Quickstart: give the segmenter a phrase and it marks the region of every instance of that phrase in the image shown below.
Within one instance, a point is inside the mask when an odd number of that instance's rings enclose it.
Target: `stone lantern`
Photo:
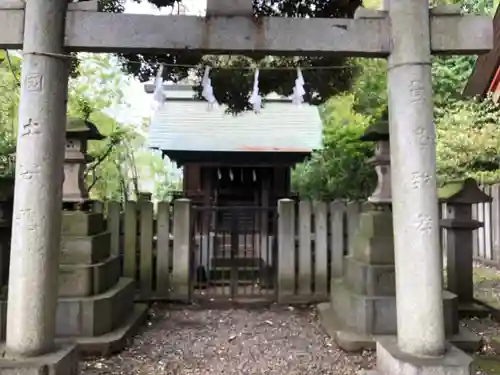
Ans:
[[[66,143],[64,169],[63,198],[63,203],[72,203],[79,204],[88,202],[89,198],[88,189],[85,182],[85,172],[88,163],[92,161],[92,157],[87,154],[88,140],[101,140],[105,138],[98,130],[94,124],[84,119],[68,117],[67,121],[66,130]]]
[[[125,342],[122,338],[144,317],[147,306],[134,307],[135,282],[132,278],[121,277],[121,256],[111,252],[112,232],[108,229],[102,210],[96,210],[89,199],[88,190],[84,180],[86,165],[92,160],[87,154],[88,140],[100,140],[104,138],[91,122],[76,118],[68,118],[66,131],[65,176],[63,188],[63,201],[65,205],[62,216],[61,250],[59,259],[58,298],[56,333],[58,337],[75,340],[81,352],[91,354],[98,353],[108,355],[111,351],[120,349]]]
[[[378,120],[369,126],[360,138],[361,141],[368,141],[375,142],[375,153],[374,157],[370,159],[370,163],[374,165],[378,180],[376,189],[368,199],[369,203],[380,204],[389,204],[392,202],[391,183],[390,151],[389,132],[388,109],[386,109]]]
[[[333,337],[341,348],[348,351],[358,351],[362,349],[374,349],[378,336],[391,336],[397,334],[396,294],[391,182],[388,113],[386,109],[379,119],[368,127],[360,140],[376,142],[375,154],[371,161],[375,168],[378,178],[377,187],[364,206],[359,218],[357,229],[348,239],[349,253],[343,260],[343,277],[331,281],[331,298],[329,303],[319,305],[320,318],[326,331]],[[458,333],[460,329],[456,306],[456,296],[449,292],[443,292],[443,302],[446,338],[453,344],[463,349],[472,347],[476,348],[479,339],[474,335],[468,335],[466,339]]]
[[[473,231],[483,226],[483,223],[473,219],[472,212],[472,207],[474,204],[491,202],[492,198],[480,190],[475,180],[470,178],[463,181],[455,182],[451,182],[445,185],[438,190],[438,196],[441,203],[446,203],[446,217],[440,221],[441,227],[446,230],[446,243],[445,247],[447,263],[447,289],[451,292],[457,295],[461,312],[466,313],[470,310],[478,310],[474,303],[473,278]]]

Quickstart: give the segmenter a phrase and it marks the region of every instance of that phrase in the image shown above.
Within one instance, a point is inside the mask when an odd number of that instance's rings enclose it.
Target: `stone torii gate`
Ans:
[[[210,53],[242,54],[256,52],[274,55],[314,55],[331,54],[367,57],[387,57],[388,63],[392,180],[398,327],[397,341],[388,339],[378,343],[378,372],[382,374],[469,373],[470,357],[446,344],[444,332],[437,198],[435,174],[435,151],[430,60],[431,54],[472,54],[485,52],[492,48],[492,22],[488,17],[459,15],[454,8],[445,7],[429,10],[428,0],[390,0],[383,11],[359,10],[355,19],[302,19],[273,17],[253,19],[250,0],[208,0],[207,18],[188,16],[162,16],[98,13],[87,3],[68,4],[68,0],[0,0],[0,48],[23,49],[19,129],[8,305],[6,355],[15,361],[0,360],[0,373],[11,374],[14,367],[25,366],[15,374],[39,373],[48,365],[54,373],[75,374],[73,351],[70,347],[58,347],[54,341],[54,334],[61,218],[61,203],[67,87],[69,60],[66,54],[73,51],[158,53],[185,50],[194,50]]]

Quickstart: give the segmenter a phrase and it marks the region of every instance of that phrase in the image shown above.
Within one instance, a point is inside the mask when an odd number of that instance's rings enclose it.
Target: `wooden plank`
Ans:
[[[314,281],[315,289],[315,294],[320,295],[327,295],[328,281],[328,237],[327,222],[328,206],[326,202],[316,202],[314,206],[315,228],[316,239],[315,244],[315,283]]]
[[[170,283],[170,255],[171,251],[170,246],[170,206],[169,202],[161,202],[158,204],[157,215],[157,233],[156,252],[157,256],[156,261],[156,290],[157,294],[166,297],[169,295]]]
[[[282,303],[286,303],[287,298],[295,294],[295,289],[295,206],[295,202],[289,199],[281,199],[278,203],[278,243],[277,276],[277,286],[278,302]]]
[[[111,234],[110,247],[111,247],[110,251],[112,256],[120,256],[120,222],[121,206],[119,202],[109,202],[107,208],[107,229]]]
[[[492,198],[491,207],[491,220],[492,246],[496,261],[500,263],[500,184],[494,184],[491,188],[490,194]]]
[[[299,267],[298,274],[298,293],[302,295],[310,295],[312,292],[311,286],[312,278],[311,280],[312,267],[311,230],[311,216],[312,214],[310,201],[299,201],[299,225],[299,244],[298,267]]]
[[[140,215],[140,290],[142,296],[151,294],[153,286],[153,203],[148,201],[142,201],[139,203]]]
[[[137,261],[136,257],[137,249],[137,207],[136,202],[128,201],[125,206],[124,223],[124,257],[123,276],[136,279]]]
[[[343,276],[344,250],[344,225],[345,203],[341,201],[335,201],[330,204],[330,240],[331,262],[331,278],[339,278]]]
[[[191,253],[190,245],[191,241],[190,202],[188,199],[179,199],[174,202],[173,241],[172,280],[171,278],[172,293],[174,298],[187,301],[191,298],[190,268]]]

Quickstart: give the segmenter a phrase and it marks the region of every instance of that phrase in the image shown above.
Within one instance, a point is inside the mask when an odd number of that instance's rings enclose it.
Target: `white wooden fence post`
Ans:
[[[174,202],[173,233],[173,243],[172,278],[171,282],[172,296],[177,299],[185,300],[189,300],[190,296],[190,241],[191,237],[190,228],[190,199],[179,199]]]
[[[331,279],[339,278],[343,276],[344,248],[344,220],[343,220],[346,207],[344,202],[340,201],[335,201],[330,204],[330,240],[331,262]]]
[[[311,260],[311,218],[311,202],[307,200],[305,201],[300,201],[299,206],[298,230],[299,232],[299,247],[298,266],[299,270],[298,281],[298,294],[306,296],[311,295],[312,292],[311,287],[311,273],[312,269]]]
[[[314,245],[315,253],[315,294],[321,296],[328,296],[328,230],[327,226],[328,206],[325,202],[316,202],[314,206],[315,228],[315,247]]]
[[[278,254],[277,277],[277,284],[278,302],[283,303],[287,303],[287,298],[293,296],[295,292],[295,206],[295,202],[290,199],[281,199],[278,203]]]

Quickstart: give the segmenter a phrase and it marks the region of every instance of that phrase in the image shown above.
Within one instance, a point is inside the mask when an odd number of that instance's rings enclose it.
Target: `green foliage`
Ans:
[[[14,176],[15,159],[14,159],[16,135],[17,123],[17,109],[19,101],[19,91],[20,59],[11,55],[7,55],[4,51],[0,51],[0,177],[9,176]]]
[[[161,169],[158,165],[165,166],[159,156],[150,153],[148,157],[136,157],[144,146],[144,129],[126,124],[119,124],[105,112],[109,109],[124,104],[123,88],[127,81],[119,66],[116,59],[108,55],[80,54],[75,76],[69,81],[68,114],[87,119],[94,123],[102,134],[107,137],[103,141],[89,141],[89,155],[95,159],[89,166],[87,178],[92,198],[100,200],[125,200],[131,198],[139,192],[138,183],[138,169],[146,169],[153,164],[158,175],[167,175],[166,169]],[[20,59],[10,55],[10,64],[4,52],[0,52],[0,176],[12,176],[14,171],[14,159],[19,90]]]
[[[79,65],[77,78],[70,81],[70,96],[68,107],[70,115],[86,117],[96,125],[101,133],[107,137],[103,141],[89,141],[89,155],[93,157],[94,161],[89,167],[87,178],[92,198],[100,200],[113,200],[124,201],[138,196],[140,190],[139,179],[151,179],[150,169],[159,175],[166,175],[167,171],[161,157],[145,149],[145,123],[135,126],[124,124],[119,124],[106,113],[106,109],[121,106],[125,106],[123,90],[128,81],[121,71],[116,58],[108,55],[88,54],[83,54]]]
[[[318,199],[347,198],[364,198],[372,192],[373,182],[372,168],[366,163],[370,153],[363,147],[370,148],[367,144],[357,146],[352,143],[362,132],[365,126],[379,116],[387,103],[386,74],[386,63],[382,60],[363,60],[357,59],[353,62],[359,67],[358,74],[353,83],[350,95],[344,95],[331,99],[322,111],[325,116],[324,149],[314,153],[310,160],[296,167],[294,175],[294,185],[300,194]],[[433,56],[432,67],[436,132],[437,174],[439,182],[472,177],[484,182],[500,181],[500,134],[497,127],[500,122],[499,107],[489,99],[483,102],[462,99],[461,94],[474,65],[475,58],[470,56]],[[492,4],[486,0],[437,0],[431,5],[459,3],[466,13],[493,13]],[[354,151],[355,146],[362,149]],[[350,103],[347,98],[354,99]],[[375,1],[370,6],[376,6]]]
[[[482,182],[492,182],[500,180],[500,138],[498,127],[500,120],[500,114],[499,107],[489,98],[482,102],[472,100],[458,101],[449,106],[444,114],[436,120],[436,146],[438,179],[440,183],[451,180],[459,180],[469,177],[475,178]]]
[[[366,162],[373,154],[373,144],[358,141],[370,121],[370,117],[354,112],[353,107],[355,103],[353,95],[344,95],[333,98],[327,102],[323,111],[324,115],[324,148],[313,153],[308,161],[297,166],[293,174],[293,189],[303,197],[322,200],[345,199],[357,200],[367,198],[375,187],[376,178],[373,167]]]
[[[283,57],[255,55],[247,56],[204,56],[200,53],[189,51],[184,51],[165,55],[133,54],[120,55],[124,70],[133,74],[143,82],[152,79],[157,73],[160,63],[186,65],[199,65],[201,69],[195,69],[194,73],[199,91],[203,73],[202,65],[215,65],[242,69],[236,74],[234,70],[213,70],[211,78],[216,97],[223,104],[228,106],[229,111],[236,113],[249,109],[248,101],[253,83],[253,71],[254,67],[279,66],[291,67],[300,66],[310,67],[321,66],[344,66],[348,64],[348,59],[334,56],[312,57]],[[356,9],[361,5],[361,0],[348,0],[344,1],[332,0],[254,0],[254,15],[259,16],[265,16],[343,18],[352,18]],[[333,74],[330,70],[319,69],[308,70],[306,78],[308,95],[306,101],[316,104],[325,102],[328,98],[349,89],[352,77],[352,69],[340,69]],[[261,71],[259,86],[262,94],[273,92],[287,95],[291,94],[293,85],[296,77],[296,73],[293,69],[288,71],[278,70]],[[183,67],[168,67],[164,72],[164,79],[176,82],[187,77],[190,69]],[[147,0],[160,7],[171,6],[177,1],[171,0]]]

